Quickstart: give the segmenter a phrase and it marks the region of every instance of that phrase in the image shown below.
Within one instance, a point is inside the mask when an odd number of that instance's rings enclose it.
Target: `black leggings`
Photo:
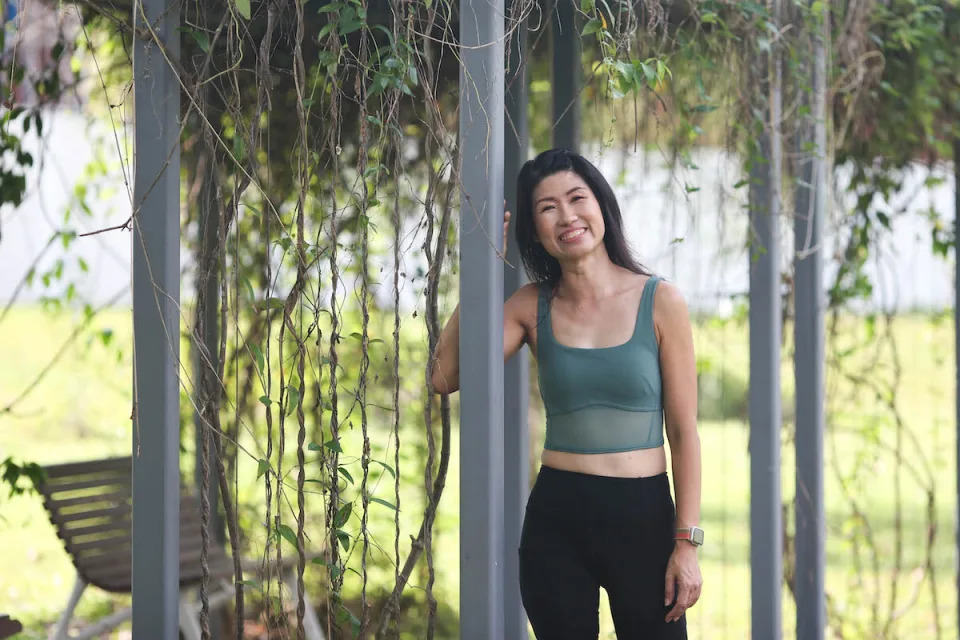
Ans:
[[[523,604],[538,640],[595,640],[599,633],[599,587],[607,591],[618,640],[680,640],[687,638],[685,617],[669,624],[664,620],[672,605],[664,605],[666,567],[674,545],[675,510],[666,473],[646,478],[616,478],[590,475],[542,467],[528,500],[520,545],[520,584]]]

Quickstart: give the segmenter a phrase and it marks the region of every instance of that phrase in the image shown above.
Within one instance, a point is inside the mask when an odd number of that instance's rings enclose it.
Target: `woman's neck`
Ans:
[[[603,251],[593,253],[574,262],[562,264],[562,276],[558,287],[558,291],[562,297],[571,299],[575,301],[593,301],[605,298],[621,289],[620,279],[623,269],[612,262],[607,254]]]

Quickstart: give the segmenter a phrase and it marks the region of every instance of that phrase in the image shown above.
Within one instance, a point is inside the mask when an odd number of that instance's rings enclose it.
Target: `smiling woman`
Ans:
[[[504,309],[504,357],[506,361],[527,343],[538,360],[539,386],[547,416],[546,437],[540,472],[528,501],[520,545],[520,583],[524,606],[538,639],[595,639],[599,631],[599,587],[607,591],[618,638],[686,639],[685,611],[699,599],[702,580],[696,555],[704,534],[699,527],[701,458],[696,416],[697,394],[692,332],[685,301],[677,288],[649,272],[632,255],[624,235],[620,209],[609,183],[591,163],[573,152],[555,148],[526,163],[519,173],[516,230],[521,256],[531,281],[508,300]],[[434,354],[431,381],[438,393],[452,393],[459,388],[459,310],[447,322]],[[663,426],[670,443],[676,500],[670,493]],[[511,216],[505,212],[505,235]]]

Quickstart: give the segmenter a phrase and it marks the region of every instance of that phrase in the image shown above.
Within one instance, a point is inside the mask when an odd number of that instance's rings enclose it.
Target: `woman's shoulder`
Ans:
[[[515,292],[510,297],[507,302],[506,308],[523,311],[532,311],[536,314],[536,307],[541,289],[541,285],[534,283],[529,283],[522,286]]]
[[[659,325],[668,325],[687,318],[688,312],[686,300],[682,290],[674,283],[659,276],[650,276],[658,278],[653,301],[654,322]]]

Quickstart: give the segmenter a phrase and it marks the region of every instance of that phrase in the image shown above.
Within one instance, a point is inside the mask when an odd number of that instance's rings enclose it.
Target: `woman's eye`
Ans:
[[[584,197],[580,195],[579,195],[572,197],[572,202],[578,202],[578,201],[583,199]]]

